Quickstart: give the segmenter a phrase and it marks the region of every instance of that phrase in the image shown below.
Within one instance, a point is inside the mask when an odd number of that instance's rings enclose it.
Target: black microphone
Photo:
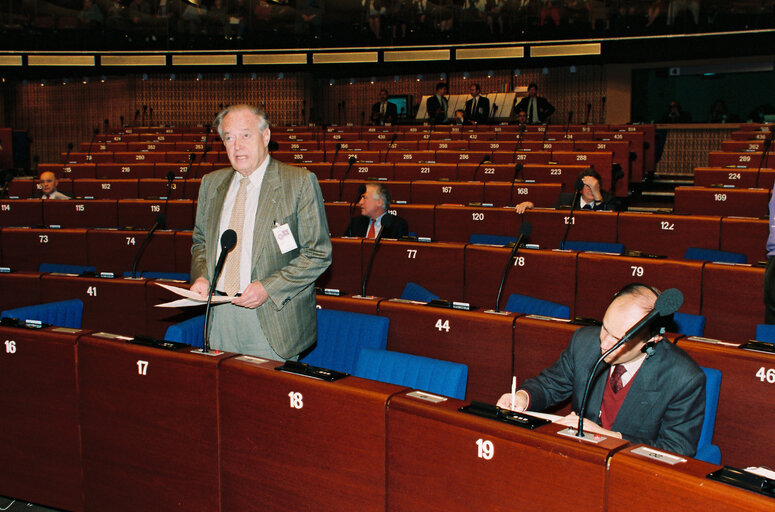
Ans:
[[[120,128],[123,129],[124,127],[124,117],[122,114],[120,117]]]
[[[143,254],[146,247],[152,238],[156,230],[160,228],[164,228],[166,224],[166,215],[164,211],[157,216],[153,225],[146,235],[137,252],[134,259],[132,269],[132,277],[136,279],[136,272],[137,266]]]
[[[91,159],[91,152],[93,143],[96,137],[99,132],[99,128],[95,127],[93,130],[93,134],[90,141],[86,157],[86,162],[89,162]]]
[[[519,125],[519,130],[518,141],[514,149],[512,156],[512,162],[516,162],[516,153],[523,148],[523,140],[524,134],[526,130],[526,125],[524,124]]]
[[[387,159],[390,151],[397,138],[397,133],[393,133],[384,157],[383,162],[387,162]]]
[[[205,130],[205,134],[204,141],[206,145],[209,141],[209,137],[211,133],[211,126],[210,124],[206,124],[204,126]]]
[[[153,124],[153,107],[149,108],[149,126],[152,126]]]
[[[485,155],[475,169],[474,173],[473,174],[472,181],[476,181],[477,175],[480,167],[486,162],[490,159],[489,155]]]
[[[335,148],[335,152],[330,168],[330,179],[333,179],[334,173],[334,167],[339,150],[340,151],[341,147],[341,143],[337,142]]]
[[[211,300],[220,274],[224,265],[228,253],[236,246],[237,240],[237,233],[232,229],[227,229],[221,236],[220,241],[221,249],[221,253],[215,266],[209,289],[206,306],[205,313],[203,343],[203,347],[202,351],[205,353],[209,352],[209,331],[208,327],[209,321],[209,315],[211,307]]]
[[[569,113],[567,123],[565,129],[565,139],[569,138],[568,137],[569,128],[572,121],[573,116],[574,112],[571,110]]]
[[[601,118],[600,123],[603,124],[605,123],[605,112],[606,100],[606,96],[601,97]]]
[[[770,132],[770,136],[766,138],[763,142],[762,153],[758,167],[757,172],[760,172],[766,159],[771,147],[773,140],[773,135],[775,135],[775,132]]]
[[[63,164],[67,164],[68,163],[70,154],[73,148],[73,144],[72,142],[68,142],[67,147],[67,151],[64,159]]]
[[[514,165],[514,171],[511,183],[509,198],[509,205],[514,207],[513,200],[513,185],[517,180],[518,175],[522,172],[524,167],[521,162]]]
[[[103,124],[103,133],[107,134],[109,129],[109,119],[104,119]]]
[[[521,224],[519,236],[511,251],[502,275],[498,291],[496,298],[496,302],[494,310],[496,312],[500,312],[499,306],[503,291],[504,284],[515,257],[522,242],[525,237],[529,236],[532,231],[532,226],[530,222],[526,221]]]
[[[169,171],[166,176],[167,182],[167,188],[165,200],[164,211],[165,217],[167,213],[167,207],[169,199],[171,195],[172,186],[174,179],[175,175],[173,171]]]
[[[349,214],[349,218],[352,220],[355,207],[356,207],[359,202],[361,197],[366,193],[366,184],[360,184],[357,190],[357,194],[354,200],[350,202]],[[354,236],[351,231],[352,224],[349,224],[347,232],[345,236]]]
[[[136,126],[138,125],[137,122],[140,115],[140,111],[138,108],[135,112],[134,119],[134,126]]]
[[[570,228],[574,221],[573,213],[580,194],[584,187],[585,186],[583,180],[579,178],[575,184],[575,190],[572,203],[571,204],[570,213],[567,221],[566,222],[566,229],[559,248],[564,250]]]
[[[589,124],[590,120],[590,116],[592,107],[592,103],[588,103],[586,109],[585,121],[584,124],[587,125]]]
[[[379,231],[376,236],[372,249],[367,267],[365,273],[363,277],[361,289],[361,297],[364,298],[366,297],[366,287],[367,283],[373,263],[374,257],[377,249],[381,240],[384,230],[384,226],[381,226]]]
[[[186,165],[186,170],[183,174],[183,182],[181,192],[181,196],[184,200],[186,197],[186,189],[187,183],[192,166],[196,158],[196,154],[192,152],[193,153],[189,153],[189,161],[187,167]],[[205,148],[206,153],[207,148]],[[200,164],[201,166],[201,159]]]
[[[15,176],[15,169],[6,169],[0,173],[0,198],[8,198],[8,187],[13,180]]]
[[[142,126],[145,126],[146,124],[146,114],[148,109],[147,105],[143,105],[142,108]]]
[[[494,119],[496,113],[498,109],[498,107],[493,100],[493,105],[491,109],[491,111],[488,117],[490,119]]]
[[[340,180],[339,185],[339,201],[343,201],[343,193],[344,183],[353,165],[358,159],[353,155],[348,158],[348,166],[343,176]]]
[[[588,378],[582,400],[579,415],[579,420],[577,436],[583,438],[583,422],[586,409],[588,395],[593,381],[595,380],[597,369],[607,356],[614,352],[620,347],[634,338],[641,331],[648,326],[659,317],[665,317],[673,314],[680,308],[684,301],[684,297],[681,291],[675,288],[670,288],[658,296],[653,309],[632,327],[627,332],[614,346],[601,355],[593,367]]]
[[[430,147],[433,131],[435,124],[435,117],[432,117],[430,121],[429,129],[427,133],[427,138],[426,151],[430,149]]]

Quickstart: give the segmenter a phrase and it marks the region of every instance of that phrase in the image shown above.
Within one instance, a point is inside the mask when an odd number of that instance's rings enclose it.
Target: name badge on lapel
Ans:
[[[288,224],[278,225],[275,223],[276,227],[272,229],[272,231],[282,254],[284,254],[297,248],[298,247]]]

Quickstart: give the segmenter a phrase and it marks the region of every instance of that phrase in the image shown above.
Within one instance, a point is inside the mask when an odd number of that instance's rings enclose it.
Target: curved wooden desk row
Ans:
[[[757,188],[772,189],[775,182],[775,169],[738,169],[727,167],[702,167],[694,169],[694,185],[701,187],[721,186],[724,188]]]
[[[122,179],[133,178],[137,179],[150,178],[166,179],[169,172],[173,172],[175,178],[199,178],[212,171],[229,165],[228,160],[220,160],[216,162],[214,157],[208,157],[209,161],[201,162],[197,161],[191,166],[188,161],[179,163],[151,162],[114,163],[110,162],[80,163],[72,164],[52,163],[38,165],[38,173],[49,171],[54,173],[60,179],[93,179],[97,178],[116,179]],[[18,183],[27,180],[14,180],[10,185],[9,190]]]
[[[153,198],[166,197],[168,184],[167,179],[155,178],[105,178],[101,179],[89,178],[59,179],[57,190],[71,197],[77,197],[99,199],[114,199]],[[184,187],[183,179],[176,179],[171,186],[171,199],[197,199],[201,179],[197,178],[187,180]],[[41,195],[40,188],[37,180],[14,180],[8,188],[10,198],[33,198]]]
[[[0,470],[0,494],[74,511],[270,511],[305,510],[366,511],[559,509],[651,511],[668,503],[693,512],[736,509],[771,510],[773,500],[703,478],[718,467],[690,459],[673,466],[632,453],[634,447],[616,439],[590,444],[556,434],[560,428],[549,424],[532,431],[457,412],[464,402],[450,399],[438,403],[414,397],[407,388],[350,377],[331,383],[276,371],[278,364],[225,353],[203,357],[186,348],[169,352],[83,331],[0,329],[8,349],[0,353],[0,380],[4,418],[0,447],[4,462]],[[647,486],[649,491],[632,501],[632,482]]]
[[[701,187],[676,187],[674,209],[676,214],[714,215],[749,217],[767,217],[771,190],[762,188],[741,189],[737,188]]]

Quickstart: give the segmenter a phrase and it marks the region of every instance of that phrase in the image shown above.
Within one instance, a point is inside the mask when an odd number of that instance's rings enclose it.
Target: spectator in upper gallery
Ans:
[[[361,4],[365,11],[365,17],[367,18],[369,27],[376,39],[381,39],[381,19],[386,13],[386,7],[382,1],[383,0],[361,0]]]
[[[445,123],[448,119],[447,114],[448,104],[448,100],[446,96],[448,93],[447,83],[443,82],[439,82],[436,86],[436,91],[435,95],[429,97],[426,103],[426,110],[431,124]]]
[[[663,123],[688,123],[692,122],[691,114],[683,111],[679,102],[673,99],[669,104],[667,113],[663,117],[661,121]]]
[[[361,215],[352,218],[344,236],[351,236],[371,238],[376,238],[382,228],[384,237],[397,239],[408,235],[408,224],[404,219],[388,212],[392,199],[388,188],[383,183],[368,183],[358,203],[361,210]]]
[[[710,110],[709,121],[711,123],[723,123],[727,122],[728,118],[728,113],[727,108],[724,101],[718,98],[713,104]]]
[[[46,171],[40,174],[39,179],[41,194],[41,199],[70,199],[70,197],[57,190],[58,185],[58,181],[54,173],[49,171]]]
[[[79,23],[93,28],[102,25],[104,22],[104,17],[99,6],[95,4],[92,0],[84,0],[83,5],[83,9],[79,12],[78,19]]]
[[[516,111],[524,110],[527,114],[527,120],[528,124],[535,124],[546,123],[550,117],[556,110],[546,98],[538,96],[538,86],[534,83],[530,83],[528,87],[528,95],[520,100],[515,107]]]
[[[478,83],[475,83],[470,86],[471,99],[467,100],[465,104],[465,114],[466,122],[473,124],[485,123],[488,120],[490,111],[490,104],[489,99],[480,95],[480,87]]]
[[[671,0],[668,6],[667,13],[667,19],[666,24],[669,26],[673,24],[680,13],[687,10],[691,13],[695,25],[699,25],[699,20],[700,4],[699,0]]]
[[[388,90],[383,88],[380,91],[379,101],[372,105],[371,116],[371,122],[375,125],[383,125],[395,123],[397,118],[397,108],[395,104],[388,101]]]

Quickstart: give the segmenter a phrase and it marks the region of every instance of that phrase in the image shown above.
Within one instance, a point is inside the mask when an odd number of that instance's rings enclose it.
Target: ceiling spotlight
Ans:
[[[330,79],[329,82],[329,86],[332,86],[336,84],[336,83],[335,79]]]
[[[417,83],[418,82],[421,82],[423,80],[423,76],[422,74],[418,74],[416,78]]]
[[[82,80],[82,84],[88,84],[89,82],[89,81],[88,77],[83,77]]]
[[[254,71],[251,75],[251,80],[255,80],[257,79],[257,75]]]
[[[487,74],[487,78],[490,79],[492,79],[494,76],[494,71],[492,70],[488,70]]]
[[[577,69],[575,65],[571,65],[569,70],[571,74],[576,73]]]
[[[376,81],[376,77],[374,76],[373,75],[370,79],[370,84],[374,85]]]
[[[470,77],[469,72],[463,72],[462,76],[463,80],[467,80]]]
[[[283,80],[284,78],[284,73],[282,72],[278,72],[277,79],[279,80]]]
[[[176,79],[176,75],[173,73],[172,72],[169,76],[169,80],[172,81],[174,81]]]
[[[396,83],[400,82],[400,77],[398,75],[394,75],[393,80]]]
[[[197,73],[195,80],[197,81],[201,81],[203,77],[202,73]]]
[[[230,74],[228,73],[224,73],[223,80],[225,81],[230,80]]]
[[[544,75],[548,75],[549,73],[549,69],[546,67],[545,66],[542,70],[542,74]]]
[[[521,70],[517,68],[513,70],[513,76],[520,76],[521,74]]]
[[[107,79],[108,78],[104,75],[103,74],[100,78],[100,83],[105,83]]]
[[[440,81],[446,81],[447,79],[447,74],[445,73],[440,73],[439,78]]]

